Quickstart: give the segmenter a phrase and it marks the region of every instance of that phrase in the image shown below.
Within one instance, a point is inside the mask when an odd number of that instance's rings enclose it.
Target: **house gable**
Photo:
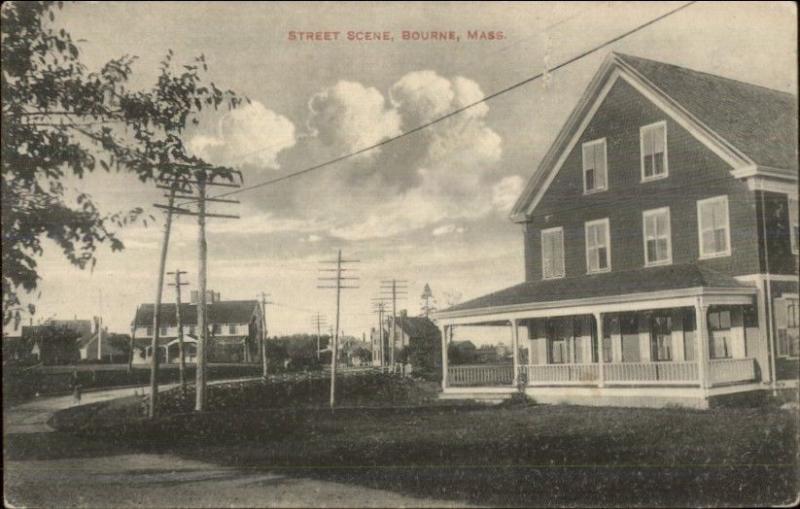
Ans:
[[[567,156],[571,153],[608,94],[619,80],[623,80],[675,122],[738,172],[751,170],[757,167],[753,160],[725,139],[659,88],[633,66],[626,62],[623,56],[611,53],[589,85],[535,173],[528,182],[523,192],[511,212],[511,219],[517,222],[526,222],[528,217],[537,206],[563,165]]]
[[[610,266],[613,271],[641,269],[645,265],[642,226],[644,211],[669,207],[672,225],[672,263],[696,263],[699,258],[696,203],[700,199],[723,195],[729,196],[729,202],[738,204],[730,209],[730,224],[737,226],[731,233],[734,251],[731,256],[701,262],[726,274],[743,274],[757,271],[757,256],[755,214],[749,205],[753,198],[746,184],[731,175],[734,161],[709,147],[707,142],[665,112],[624,78],[613,81],[571,145],[572,149],[563,155],[559,171],[552,174],[548,186],[531,213],[526,214],[526,281],[542,280],[541,230],[559,227],[563,230],[565,278],[578,277],[587,275],[585,228],[587,222],[609,219],[610,227]],[[667,178],[643,182],[641,170],[640,132],[642,127],[663,122],[666,129]],[[586,194],[583,183],[582,144],[605,137],[607,146],[607,190]]]

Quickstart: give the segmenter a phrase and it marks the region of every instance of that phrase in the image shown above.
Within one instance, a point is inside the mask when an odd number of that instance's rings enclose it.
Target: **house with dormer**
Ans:
[[[450,366],[443,347],[443,392],[450,397],[480,393],[506,394],[520,386],[537,401],[629,406],[675,404],[704,408],[728,395],[797,385],[800,342],[798,331],[798,99],[792,94],[644,58],[611,53],[598,70],[514,206],[510,218],[521,226],[524,238],[525,282],[435,313],[444,339],[451,328],[503,325],[511,329],[513,366],[498,366],[495,375],[486,377],[486,367]]]

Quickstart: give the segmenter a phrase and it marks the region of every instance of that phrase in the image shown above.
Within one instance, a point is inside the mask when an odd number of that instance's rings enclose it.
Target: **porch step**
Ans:
[[[493,404],[498,404],[504,401],[512,398],[513,392],[504,393],[496,392],[479,392],[451,392],[441,393],[438,395],[438,399],[443,400],[468,400],[480,403]]]

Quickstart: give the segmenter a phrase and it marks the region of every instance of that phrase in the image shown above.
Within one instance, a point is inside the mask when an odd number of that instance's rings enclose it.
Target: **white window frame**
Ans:
[[[609,217],[601,219],[585,222],[584,228],[585,234],[585,250],[587,274],[593,274],[609,272],[611,271],[611,249],[610,226]],[[594,226],[601,224],[605,226],[606,249],[607,263],[607,267],[594,270],[590,270],[589,231],[590,227]]]
[[[788,213],[790,232],[790,240],[791,252],[796,255],[800,253],[798,243],[800,239],[798,239],[797,228],[799,221],[800,211],[798,211],[798,200],[788,196],[787,202],[788,204]]]
[[[667,144],[668,138],[666,121],[662,120],[657,122],[640,127],[640,170],[641,182],[648,182],[663,179],[669,177],[668,151]],[[664,139],[664,170],[663,174],[655,175],[646,178],[645,174],[644,133],[658,127],[663,125]]]
[[[730,222],[730,215],[729,204],[727,195],[720,195],[697,201],[697,223],[698,235],[699,259],[708,259],[729,256],[731,255]],[[710,253],[705,253],[703,247],[702,212],[702,207],[704,204],[718,201],[723,201],[726,213],[726,250],[720,252]]]
[[[583,189],[585,195],[608,190],[608,167],[607,148],[606,137],[586,142],[582,144],[582,149],[581,153],[582,161],[582,171]],[[604,162],[603,166],[604,172],[604,187],[595,187],[591,189],[587,189],[586,174],[586,169],[585,151],[587,147],[594,146],[594,145],[602,144],[603,150],[603,156]],[[598,168],[593,168],[596,173]],[[595,184],[597,180],[595,176]]]
[[[555,227],[541,230],[540,235],[540,246],[542,265],[542,279],[557,279],[565,277],[566,269],[565,262],[564,239],[564,232],[563,227]],[[560,275],[555,275],[547,276],[545,273],[545,258],[544,245],[545,247],[544,239],[545,235],[550,234],[556,232],[561,232],[561,261],[562,271]]]
[[[645,210],[642,214],[642,227],[644,262],[645,267],[650,267],[668,265],[672,264],[671,233],[671,222],[670,207],[661,207],[661,208]],[[666,234],[667,246],[667,252],[668,256],[665,260],[661,260],[654,262],[649,262],[647,254],[647,243],[648,239],[647,234],[647,221],[648,217],[658,215],[666,212],[666,218],[667,230]]]

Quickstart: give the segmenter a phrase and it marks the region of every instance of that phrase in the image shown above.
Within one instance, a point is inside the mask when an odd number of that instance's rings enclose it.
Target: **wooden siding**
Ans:
[[[759,262],[755,196],[744,184],[730,175],[731,168],[692,135],[681,127],[624,81],[620,80],[615,84],[569,155],[525,228],[526,277],[528,281],[541,279],[540,230],[563,225],[564,231],[566,277],[585,276],[587,271],[585,251],[584,222],[609,217],[611,234],[611,271],[638,269],[644,267],[642,211],[670,206],[673,264],[699,263],[729,275],[742,275],[758,272]],[[697,213],[697,200],[720,195],[728,195],[732,255],[714,259],[699,260]],[[639,127],[662,120],[667,122],[667,147],[669,176],[663,179],[641,183]],[[608,172],[608,190],[587,195],[583,193],[581,143],[603,137],[607,138]]]
[[[786,194],[770,192],[759,192],[755,193],[756,198],[760,262],[761,272],[775,274],[797,274],[800,270],[797,254],[792,253],[791,248],[789,209],[789,200]],[[763,228],[762,217],[766,222],[766,229]],[[762,216],[762,197],[763,195],[764,212]]]

